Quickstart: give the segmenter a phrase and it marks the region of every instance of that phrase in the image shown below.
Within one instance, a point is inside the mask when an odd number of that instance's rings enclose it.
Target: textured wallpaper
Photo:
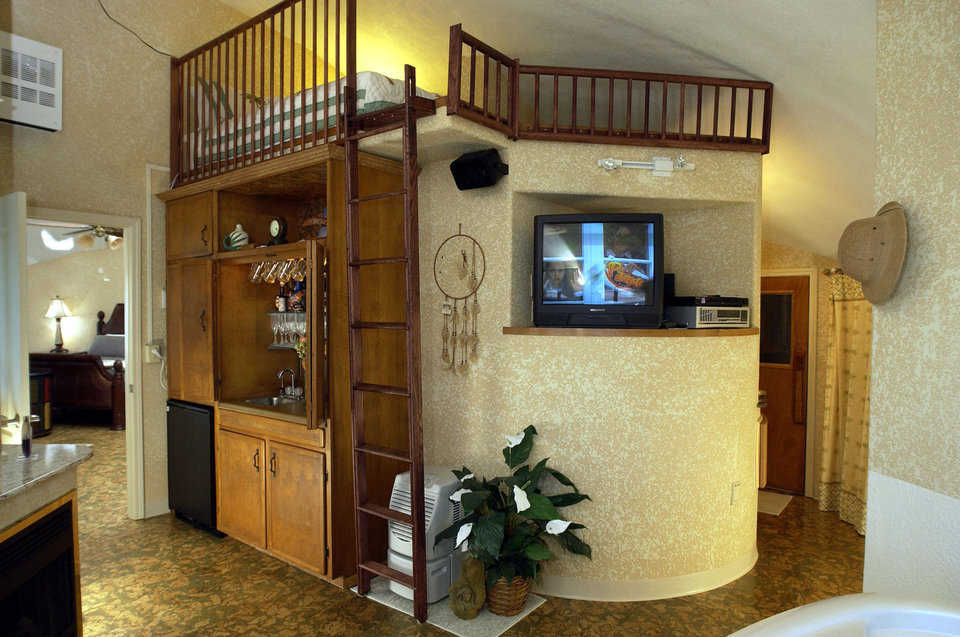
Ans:
[[[953,317],[960,304],[960,198],[960,168],[956,148],[960,133],[957,106],[960,84],[960,3],[880,0],[878,22],[877,159],[875,207],[894,199],[904,205],[908,217],[909,243],[903,276],[893,297],[874,307],[873,385],[871,399],[870,470],[882,473],[960,499],[960,424],[956,410],[960,373],[960,345]]]
[[[145,182],[146,164],[168,165],[170,59],[143,46],[133,36],[108,20],[95,2],[83,0],[14,0],[0,4],[11,7],[10,12],[0,9],[0,29],[62,48],[64,57],[63,130],[53,133],[0,122],[0,179],[0,192],[26,191],[29,206],[140,217],[145,216],[147,186]],[[111,0],[107,5],[114,17],[140,33],[145,40],[178,56],[244,21],[247,17],[214,1],[173,0],[148,3],[132,0]],[[146,364],[142,367],[144,438],[145,488],[147,504],[165,510],[167,500],[164,402],[167,398],[159,383],[159,364]],[[142,296],[148,300],[147,259],[154,258],[154,323],[162,318],[157,286],[162,280],[165,262],[161,244],[151,249],[143,235]],[[162,216],[155,215],[154,239],[162,229]],[[145,308],[140,308],[144,338],[147,333]]]
[[[124,254],[122,249],[115,250],[103,249],[92,251],[76,252],[28,266],[28,321],[26,325],[29,352],[45,352],[53,347],[55,320],[43,318],[53,295],[60,295],[73,316],[60,320],[65,347],[75,352],[88,349],[96,334],[97,312],[103,310],[108,321],[115,304],[124,302]]]
[[[606,155],[643,160],[655,155],[676,155],[665,149],[517,142],[501,152],[511,171],[496,187],[464,192],[455,189],[446,160],[426,164],[420,177],[423,391],[425,455],[429,464],[470,467],[489,476],[505,470],[500,453],[505,437],[532,423],[540,431],[531,461],[546,456],[594,499],[564,512],[591,527],[582,534],[594,547],[593,561],[566,555],[549,565],[548,574],[595,580],[628,582],[696,573],[724,566],[749,554],[755,545],[756,503],[754,494],[757,423],[758,338],[622,338],[503,336],[504,325],[530,325],[533,215],[554,212],[617,210],[665,210],[666,264],[682,275],[681,291],[710,290],[755,297],[759,278],[758,205],[760,157],[745,153],[683,153],[698,169],[661,180],[637,170],[606,174],[595,161]],[[441,361],[442,297],[432,278],[434,253],[442,240],[456,231],[459,224],[482,244],[489,265],[479,295],[480,361],[462,374],[446,370]],[[743,485],[732,506],[730,490],[733,481]],[[432,119],[423,121],[429,135],[439,138]]]

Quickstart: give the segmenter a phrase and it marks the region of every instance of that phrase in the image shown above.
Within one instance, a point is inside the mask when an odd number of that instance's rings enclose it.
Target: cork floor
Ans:
[[[111,432],[105,427],[56,425],[53,434],[35,442],[93,442],[94,458],[79,467],[79,523],[84,635],[175,634],[229,635],[242,634],[298,635],[447,635],[433,626],[419,624],[405,615],[332,586],[231,539],[217,539],[167,515],[136,522],[126,517],[123,432]],[[795,497],[780,517],[760,515],[758,526],[759,561],[747,575],[721,588],[697,595],[660,601],[627,603],[603,603],[552,598],[506,634],[511,636],[564,635],[723,636],[772,614],[824,598],[861,591],[864,543],[851,526],[840,522],[835,514],[820,512],[814,500]]]

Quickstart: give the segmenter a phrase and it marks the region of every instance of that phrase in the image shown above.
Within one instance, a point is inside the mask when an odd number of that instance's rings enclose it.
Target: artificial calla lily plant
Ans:
[[[505,462],[513,473],[509,476],[477,479],[468,468],[453,472],[461,482],[461,488],[450,496],[450,500],[462,503],[463,517],[438,535],[436,542],[455,537],[456,544],[484,563],[488,586],[502,576],[509,581],[515,576],[539,578],[543,563],[555,556],[546,540],[550,538],[567,551],[592,558],[591,548],[573,532],[585,526],[561,518],[557,509],[573,505],[591,498],[580,492],[569,478],[548,466],[546,457],[531,468],[526,462],[530,455],[536,430],[532,425],[519,434],[507,436],[507,446],[502,450]],[[550,478],[573,491],[554,495],[544,495],[540,486]]]

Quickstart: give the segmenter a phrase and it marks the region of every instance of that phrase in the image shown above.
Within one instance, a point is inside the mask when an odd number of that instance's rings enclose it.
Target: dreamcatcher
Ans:
[[[443,319],[442,338],[442,359],[451,371],[466,371],[469,363],[477,361],[479,342],[477,324],[480,307],[477,297],[477,292],[485,277],[485,255],[479,243],[472,237],[462,233],[462,224],[457,233],[444,240],[438,249],[434,261],[434,275],[436,284],[445,297],[442,306]]]

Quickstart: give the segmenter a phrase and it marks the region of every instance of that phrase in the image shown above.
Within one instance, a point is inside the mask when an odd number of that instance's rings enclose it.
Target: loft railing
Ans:
[[[343,138],[342,106],[341,57],[341,0],[285,0],[178,59],[171,60],[171,109],[170,162],[176,185],[180,185]]]
[[[518,60],[509,57],[463,31],[460,24],[451,27],[447,100],[447,114],[456,114],[502,132],[515,139],[517,134],[517,112]],[[468,76],[464,78],[464,65],[468,66]]]
[[[523,65],[483,43],[456,24],[451,28],[448,94],[448,114],[456,114],[501,131],[513,138],[590,143],[617,144],[769,152],[773,86],[770,82],[580,68]],[[501,99],[504,94],[509,97],[505,105]]]

